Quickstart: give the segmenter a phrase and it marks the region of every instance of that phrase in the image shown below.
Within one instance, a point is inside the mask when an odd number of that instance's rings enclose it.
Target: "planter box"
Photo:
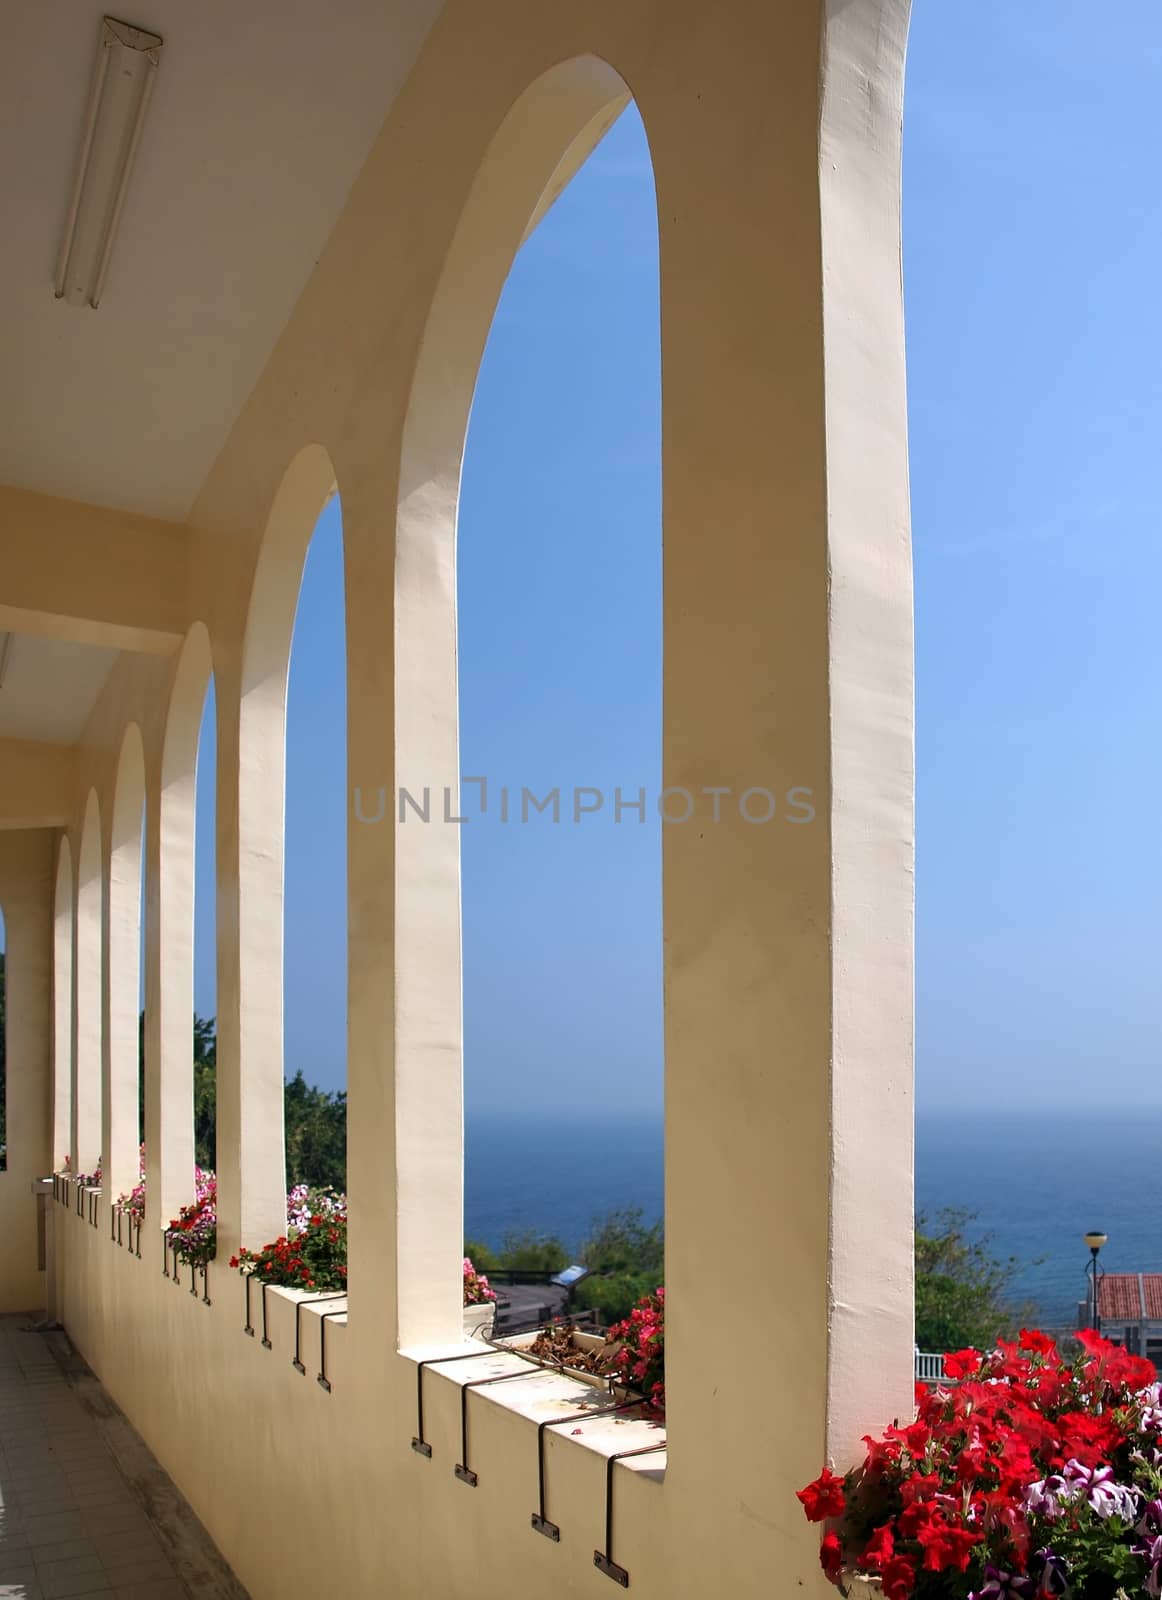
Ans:
[[[463,1326],[465,1336],[469,1338],[478,1337],[491,1337],[495,1323],[496,1309],[495,1301],[463,1306]]]
[[[636,1396],[621,1383],[611,1383],[610,1377],[571,1367],[563,1366],[546,1359],[543,1363],[548,1371],[561,1371],[566,1375],[600,1391],[609,1393],[619,1402]],[[587,1351],[597,1351],[604,1347],[606,1340],[600,1335],[574,1331],[571,1342],[574,1348]],[[533,1331],[506,1339],[502,1343],[508,1348],[527,1353],[539,1334]]]

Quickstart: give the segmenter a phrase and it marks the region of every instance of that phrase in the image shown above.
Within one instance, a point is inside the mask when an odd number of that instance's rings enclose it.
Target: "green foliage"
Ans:
[[[215,1020],[202,1018],[194,1014],[192,1044],[195,1163],[205,1170],[214,1170],[216,1166],[216,1039]],[[143,1011],[139,1017],[139,1143],[145,1143],[145,1017]]]
[[[580,1248],[579,1259],[594,1273],[632,1272],[655,1278],[653,1289],[661,1282],[664,1269],[664,1230],[661,1220],[647,1228],[643,1223],[643,1212],[639,1207],[613,1211],[591,1223],[592,1231]]]
[[[300,1069],[286,1084],[284,1102],[288,1185],[293,1186],[302,1183],[343,1192],[346,1186],[346,1157],[347,1123],[345,1091],[329,1092],[307,1084]]]
[[[473,1253],[471,1257],[478,1270],[492,1270],[532,1271],[558,1273],[570,1264],[570,1257],[563,1243],[557,1238],[544,1236],[531,1229],[519,1234],[511,1233],[506,1236],[498,1256],[493,1257],[494,1264],[490,1269],[486,1269]]]
[[[205,1170],[216,1170],[216,1035],[214,1019],[204,1019],[195,1015],[193,1023],[193,1088],[195,1155],[196,1164]]]
[[[342,1191],[346,1185],[346,1093],[328,1092],[307,1084],[301,1070],[286,1082],[284,1103],[288,1188],[302,1183]],[[216,1170],[216,1020],[194,1016],[192,1042],[195,1161],[204,1170]],[[139,1045],[141,1062],[139,1115],[142,1143],[144,1139],[144,1013],[139,1024]]]
[[[590,1268],[590,1275],[573,1291],[572,1304],[581,1309],[595,1309],[604,1323],[625,1319],[637,1301],[653,1293],[662,1284],[664,1267],[664,1235],[661,1221],[646,1228],[640,1208],[612,1212],[592,1223],[590,1236],[573,1256],[559,1238],[544,1235],[532,1229],[507,1235],[499,1251],[478,1240],[466,1240],[464,1250],[478,1271],[490,1275],[512,1272],[546,1272],[554,1275],[576,1260]]]
[[[476,1272],[486,1275],[496,1272],[502,1264],[498,1255],[487,1245],[481,1241],[465,1240],[464,1255],[473,1262]]]
[[[347,1276],[347,1219],[345,1198],[313,1187],[303,1199],[304,1216],[300,1225],[290,1224],[286,1235],[255,1252],[243,1248],[229,1265],[240,1267],[244,1275],[253,1275],[263,1282],[315,1292],[346,1289]]]
[[[939,1212],[932,1232],[924,1214],[917,1218],[915,1238],[915,1339],[920,1350],[946,1352],[968,1347],[989,1350],[1000,1336],[1011,1336],[1028,1317],[1028,1308],[1011,1306],[1007,1297],[1018,1263],[1014,1257],[1002,1262],[992,1256],[988,1235],[972,1243],[965,1235],[976,1214],[963,1210],[949,1209]]]
[[[655,1274],[615,1273],[607,1276],[594,1276],[581,1281],[574,1293],[574,1302],[580,1309],[594,1309],[603,1325],[625,1320],[635,1304],[658,1288]]]
[[[635,1304],[658,1289],[664,1279],[664,1227],[660,1220],[649,1227],[645,1227],[640,1207],[614,1211],[593,1223],[591,1235],[580,1247],[578,1259],[590,1269],[591,1276],[582,1281],[575,1291],[575,1302],[581,1309],[595,1309],[603,1322],[620,1321],[627,1317]]]

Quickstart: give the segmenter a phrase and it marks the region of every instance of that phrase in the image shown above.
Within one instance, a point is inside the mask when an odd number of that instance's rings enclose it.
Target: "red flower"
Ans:
[[[875,1440],[871,1435],[863,1435],[863,1442],[867,1447],[866,1467],[869,1472],[874,1473],[883,1472],[892,1467],[898,1462],[901,1452],[901,1445],[896,1440]]]
[[[1019,1575],[1028,1572],[1032,1552],[1046,1542],[1046,1515],[1035,1499],[1026,1507],[1025,1486],[1076,1461],[1089,1468],[1106,1467],[1141,1490],[1145,1487],[1131,1463],[1150,1459],[1159,1439],[1153,1425],[1151,1364],[1085,1330],[1079,1336],[1086,1354],[1066,1360],[1048,1335],[1025,1328],[1018,1341],[1000,1341],[995,1352],[958,1351],[946,1358],[947,1373],[962,1378],[955,1386],[917,1391],[915,1421],[895,1421],[877,1439],[867,1435],[865,1462],[842,1481],[829,1471],[799,1495],[807,1516],[818,1521],[833,1515],[843,1520],[828,1535],[820,1558],[829,1577],[840,1569],[845,1551],[848,1569],[879,1574],[883,1600],[910,1600],[916,1589],[963,1592],[968,1586],[960,1576],[988,1564]],[[1100,1537],[1135,1557],[1142,1554],[1117,1518]],[[1088,1569],[1073,1574],[1080,1592]]]
[[[1056,1344],[1053,1339],[1037,1330],[1021,1329],[1018,1342],[1021,1349],[1048,1356],[1056,1353]]]
[[[949,1378],[960,1379],[973,1376],[978,1372],[983,1358],[980,1352],[970,1348],[944,1355],[944,1372]]]
[[[861,1566],[882,1570],[892,1559],[894,1552],[894,1536],[890,1524],[885,1524],[877,1528],[868,1542],[860,1559]]]
[[[997,1459],[1007,1481],[1019,1484],[1031,1482],[1038,1476],[1029,1447],[1018,1434],[1010,1432],[1001,1441]]]
[[[837,1584],[843,1569],[843,1561],[842,1548],[837,1534],[832,1530],[824,1535],[820,1550],[820,1562],[824,1572],[830,1581]]]
[[[922,1456],[931,1436],[931,1429],[923,1419],[914,1422],[902,1429],[895,1425],[886,1430],[887,1434],[901,1440],[914,1457]]]
[[[967,1447],[957,1454],[954,1464],[955,1476],[958,1482],[965,1483],[970,1482],[981,1476],[988,1468],[988,1458],[983,1447],[978,1444]]]
[[[1077,1330],[1076,1337],[1089,1356],[1101,1358],[1115,1352],[1118,1348],[1090,1327]]]
[[[1087,1412],[1073,1411],[1058,1416],[1057,1423],[1063,1444],[1060,1454],[1061,1462],[1072,1457],[1087,1467],[1093,1467],[1101,1463],[1109,1452],[1121,1441],[1122,1433],[1117,1424],[1106,1415],[1095,1416]]]
[[[963,1528],[934,1522],[918,1532],[917,1537],[924,1553],[923,1566],[926,1571],[942,1572],[952,1567],[963,1573],[967,1568],[974,1546],[982,1542],[983,1535]]]
[[[886,1600],[909,1600],[914,1586],[916,1571],[914,1562],[906,1556],[896,1556],[885,1567],[881,1576],[882,1590]]]
[[[916,1538],[936,1520],[943,1519],[943,1510],[934,1500],[921,1500],[917,1499],[905,1506],[899,1516],[899,1530],[908,1539]]]
[[[900,1484],[900,1494],[905,1507],[917,1501],[931,1498],[939,1491],[941,1481],[938,1475],[914,1473]]]
[[[837,1476],[825,1467],[819,1478],[796,1493],[809,1520],[818,1522],[843,1513],[845,1506],[844,1480]]]

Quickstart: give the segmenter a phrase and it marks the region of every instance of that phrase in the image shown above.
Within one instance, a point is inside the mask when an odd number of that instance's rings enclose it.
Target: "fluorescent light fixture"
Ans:
[[[99,305],[132,167],[154,83],[163,42],[161,37],[105,16],[92,82],[79,158],[55,279],[55,296],[73,304]]]
[[[0,631],[0,688],[3,688],[4,681],[8,670],[12,651],[13,639],[13,633]]]

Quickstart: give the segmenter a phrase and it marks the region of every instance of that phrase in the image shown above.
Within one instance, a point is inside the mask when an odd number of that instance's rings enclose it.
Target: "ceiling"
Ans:
[[[297,0],[116,0],[114,16],[164,38],[161,62],[99,310],[54,300],[53,279],[105,5],[88,0],[4,0],[3,49],[0,53],[0,190],[5,196],[5,246],[0,255],[0,296],[5,322],[4,377],[0,399],[0,482],[167,518],[184,518],[287,320],[438,8],[441,0],[344,0],[340,8]]]
[[[11,640],[0,690],[0,739],[16,739],[47,743],[75,744],[118,655],[115,649],[77,644],[48,637],[0,634],[0,646],[8,636]]]

